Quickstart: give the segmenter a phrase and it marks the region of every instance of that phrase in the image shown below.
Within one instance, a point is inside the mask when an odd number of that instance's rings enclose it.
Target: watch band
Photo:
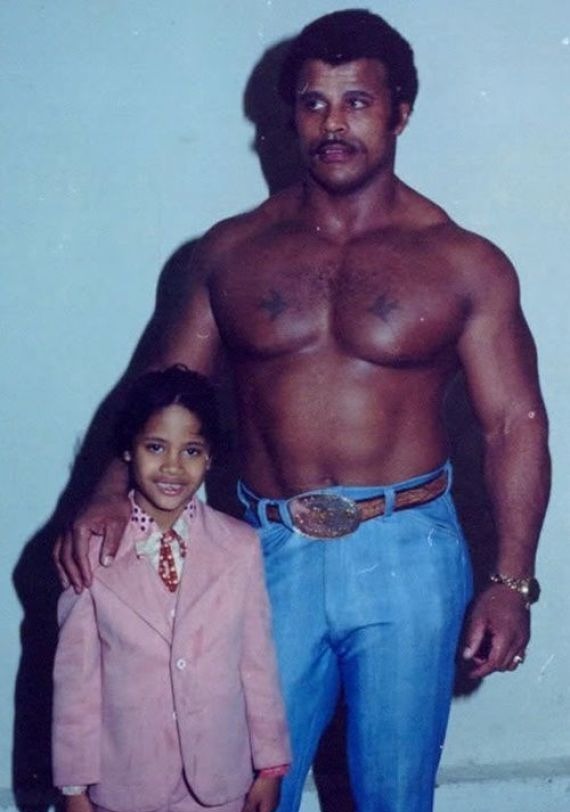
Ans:
[[[525,608],[530,609],[531,605],[538,600],[540,593],[540,586],[538,581],[535,577],[523,578],[518,578],[500,573],[491,573],[489,576],[490,581],[494,583],[503,585],[510,589],[519,593],[525,600]]]

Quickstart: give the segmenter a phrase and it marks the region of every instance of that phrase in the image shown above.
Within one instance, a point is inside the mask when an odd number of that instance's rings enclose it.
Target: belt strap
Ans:
[[[448,484],[448,470],[444,470],[431,480],[414,487],[395,492],[393,510],[397,511],[428,503],[441,495],[446,491]],[[354,500],[359,512],[361,521],[375,518],[384,514],[386,509],[386,498],[383,495],[362,500]],[[278,506],[274,504],[267,504],[266,509],[267,519],[273,522],[282,522]],[[254,500],[248,495],[253,507],[257,508],[258,500]]]

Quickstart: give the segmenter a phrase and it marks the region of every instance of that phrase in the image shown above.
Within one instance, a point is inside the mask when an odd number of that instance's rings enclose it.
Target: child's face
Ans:
[[[153,518],[162,530],[167,530],[172,526],[203,481],[210,464],[209,447],[201,431],[201,423],[197,416],[181,405],[171,405],[152,415],[134,441],[132,451],[125,453],[125,458],[130,464],[135,487],[135,499],[138,505]]]

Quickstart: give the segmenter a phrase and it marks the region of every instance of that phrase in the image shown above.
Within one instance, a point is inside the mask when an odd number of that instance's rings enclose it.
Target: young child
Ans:
[[[92,587],[78,595],[70,587],[62,594],[58,608],[60,634],[54,669],[53,748],[54,782],[65,794],[67,812],[159,812],[196,812],[207,809],[222,812],[271,812],[277,804],[280,782],[290,758],[286,726],[270,632],[270,619],[258,538],[250,527],[203,504],[195,495],[206,476],[219,435],[212,388],[204,377],[178,366],[144,375],[133,386],[116,428],[117,448],[130,469],[132,516],[112,568],[96,567],[98,550],[92,550],[94,573]]]

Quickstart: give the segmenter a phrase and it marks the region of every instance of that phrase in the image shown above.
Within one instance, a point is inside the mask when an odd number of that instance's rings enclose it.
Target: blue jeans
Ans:
[[[274,634],[293,748],[293,766],[284,780],[278,812],[297,812],[304,782],[321,736],[332,716],[342,686],[347,707],[347,744],[351,787],[358,812],[432,812],[435,777],[443,745],[453,687],[455,654],[465,609],[472,592],[471,565],[449,490],[428,504],[393,512],[394,489],[410,488],[434,477],[442,469],[387,487],[333,487],[325,490],[357,500],[385,494],[386,514],[363,522],[353,534],[329,541],[304,537],[290,527],[267,520],[264,506],[277,501],[261,499],[240,484],[238,492],[247,509],[245,519],[259,530],[264,553],[267,585],[272,605]],[[247,494],[261,500],[253,510]],[[277,503],[286,521],[285,501]],[[451,466],[446,467],[451,482]]]

